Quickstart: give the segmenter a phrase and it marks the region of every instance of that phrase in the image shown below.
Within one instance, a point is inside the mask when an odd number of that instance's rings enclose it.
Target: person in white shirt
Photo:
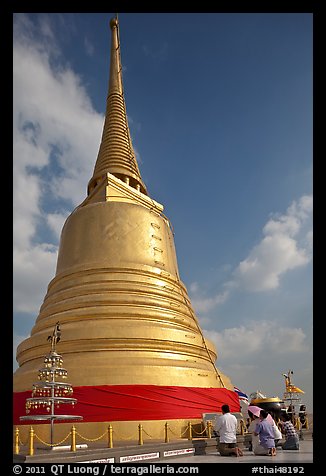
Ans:
[[[237,445],[236,435],[237,425],[237,420],[235,416],[230,413],[229,405],[225,404],[221,406],[222,414],[218,419],[215,426],[215,430],[219,433],[219,451],[221,456],[228,456],[232,455],[239,456],[243,456],[243,452]]]

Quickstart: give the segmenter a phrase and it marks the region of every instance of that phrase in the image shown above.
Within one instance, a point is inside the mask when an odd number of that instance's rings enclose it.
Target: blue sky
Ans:
[[[305,400],[312,409],[312,170],[312,13],[120,13],[119,17],[124,89],[130,129],[142,176],[150,196],[165,206],[164,212],[173,224],[180,275],[187,288],[204,334],[215,342],[219,355],[216,364],[239,387],[248,394],[258,389],[267,394],[283,396],[282,372],[294,370],[294,383],[305,391]],[[65,219],[85,197],[88,182],[92,175],[101,138],[107,94],[110,45],[109,20],[115,13],[14,14],[13,72],[14,204],[14,370],[16,345],[30,333],[55,270],[59,237]]]

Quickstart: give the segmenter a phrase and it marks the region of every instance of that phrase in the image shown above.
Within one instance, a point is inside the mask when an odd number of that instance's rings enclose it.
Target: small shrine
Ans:
[[[307,422],[306,405],[303,404],[302,400],[301,395],[305,393],[303,390],[293,384],[291,380],[291,376],[293,375],[293,370],[289,370],[288,373],[283,373],[283,377],[285,378],[285,389],[284,396],[283,400],[287,410],[287,412],[291,417],[292,422],[298,426],[300,426],[298,419],[301,423],[303,428],[307,428]]]
[[[20,420],[48,421],[51,425],[51,447],[55,446],[53,442],[55,421],[82,420],[82,416],[66,414],[61,413],[61,405],[70,404],[73,408],[77,401],[73,396],[73,388],[71,384],[60,381],[67,378],[68,371],[63,366],[63,360],[62,355],[58,354],[56,350],[57,343],[60,341],[61,335],[60,323],[57,321],[52,335],[49,335],[47,340],[51,343],[51,350],[44,358],[43,367],[38,370],[38,378],[39,382],[33,384],[32,397],[26,399],[26,415],[20,417]]]

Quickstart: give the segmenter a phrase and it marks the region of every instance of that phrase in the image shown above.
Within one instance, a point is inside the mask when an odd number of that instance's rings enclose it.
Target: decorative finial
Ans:
[[[54,329],[53,334],[48,336],[47,341],[50,341],[51,343],[51,352],[56,352],[56,346],[59,341],[60,341],[61,335],[60,323],[58,322],[57,322]]]
[[[115,17],[111,19],[110,22],[110,27],[112,31],[113,29],[113,28],[118,26],[118,19],[119,18]]]

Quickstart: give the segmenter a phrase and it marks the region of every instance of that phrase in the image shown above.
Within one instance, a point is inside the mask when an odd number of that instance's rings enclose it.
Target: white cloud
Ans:
[[[47,285],[54,276],[57,257],[57,247],[50,244],[39,244],[22,250],[17,248],[14,250],[13,261],[14,276],[13,279],[13,299],[15,312],[34,313],[36,317],[45,296]]]
[[[85,196],[85,185],[91,177],[98,150],[104,118],[93,109],[85,88],[82,86],[80,78],[70,69],[51,56],[51,44],[46,43],[47,50],[38,51],[37,43],[31,40],[21,43],[17,38],[14,44],[14,124],[15,138],[20,140],[20,149],[25,152],[24,162],[19,155],[15,155],[15,161],[19,163],[21,173],[23,167],[34,164],[41,169],[50,164],[50,153],[55,147],[58,164],[62,168],[60,180],[53,180],[54,191],[62,197],[71,200],[75,205],[81,202]],[[42,159],[35,164],[35,156]],[[27,145],[32,143],[33,152]]]
[[[264,291],[277,288],[279,284],[280,275],[290,270],[308,263],[310,259],[305,249],[299,249],[295,240],[283,233],[276,233],[272,235],[264,237],[261,242],[257,246],[253,248],[248,257],[240,263],[234,274],[237,282],[243,288],[248,291]]]
[[[212,340],[216,346],[219,354],[222,355],[224,360],[233,359],[238,359],[241,354],[241,361],[246,359],[249,356],[259,355],[262,351],[266,353],[277,351],[279,354],[296,353],[308,351],[305,342],[305,334],[301,328],[295,328],[281,327],[275,323],[267,321],[250,321],[246,326],[242,326],[224,329],[222,332],[210,331],[204,331],[204,334]]]
[[[263,228],[263,237],[259,243],[253,247],[248,256],[240,262],[232,274],[232,278],[223,284],[224,291],[215,293],[211,296],[203,296],[199,285],[196,281],[190,285],[191,300],[196,313],[207,313],[228,299],[232,290],[241,289],[251,292],[260,292],[275,289],[280,286],[280,279],[282,275],[289,271],[305,265],[310,262],[312,255],[312,244],[313,234],[311,229],[305,230],[306,226],[311,227],[313,196],[304,195],[298,201],[294,201],[283,215],[276,215],[269,220]]]
[[[312,213],[312,196],[303,196],[298,201],[294,201],[287,210],[286,214],[271,218],[266,224],[263,229],[264,236],[258,245],[253,248],[246,259],[240,262],[234,273],[234,277],[237,284],[247,291],[264,291],[277,288],[279,285],[281,275],[295,268],[306,265],[311,259],[311,247],[307,242],[300,245],[297,237]]]
[[[54,233],[56,237],[57,241],[59,241],[62,229],[65,221],[67,217],[67,214],[57,213],[48,213],[46,217],[47,219],[47,223],[49,227]]]
[[[191,299],[193,307],[195,308],[198,313],[203,313],[208,312],[213,309],[220,304],[224,302],[225,302],[229,295],[229,291],[227,290],[223,292],[216,295],[212,297],[203,297],[195,296]]]
[[[92,174],[98,151],[104,119],[102,115],[96,112],[79,77],[64,63],[47,17],[43,16],[38,26],[37,37],[35,27],[24,14],[15,14],[13,61],[13,131],[14,211],[13,215],[14,249],[14,311],[29,312],[37,312],[42,302],[46,291],[45,287],[54,276],[57,253],[58,238],[65,218],[71,209],[83,201],[86,196],[86,185]],[[57,235],[51,244],[40,232],[40,227],[46,227]],[[46,205],[51,202],[58,205],[57,209],[48,210]],[[43,243],[34,242],[36,238]]]

